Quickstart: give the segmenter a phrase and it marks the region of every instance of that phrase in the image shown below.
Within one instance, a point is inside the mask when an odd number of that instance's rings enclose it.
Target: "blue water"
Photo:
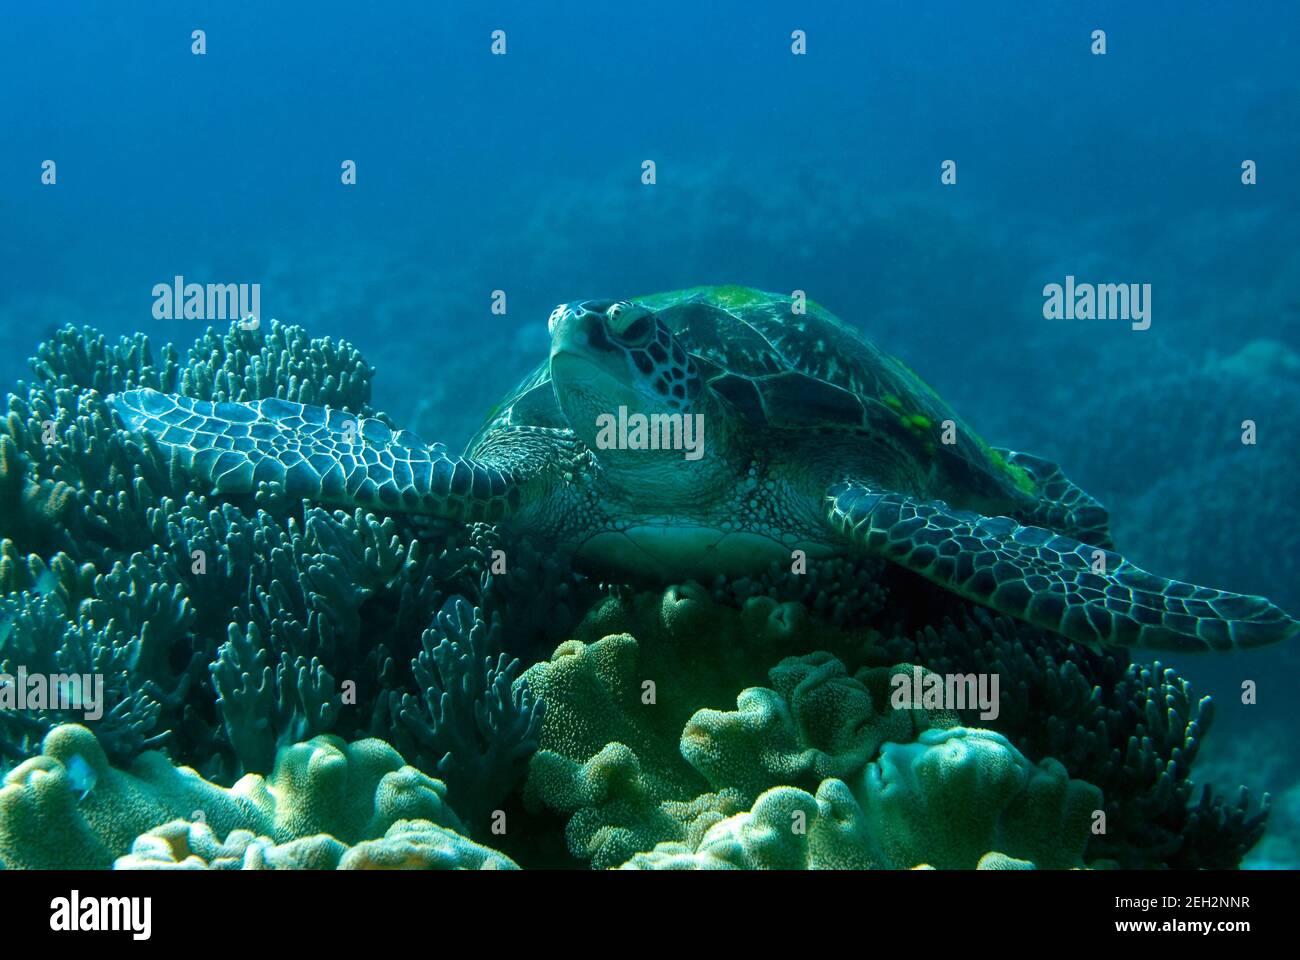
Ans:
[[[451,322],[443,305],[484,306],[493,288],[512,295],[508,321],[473,318],[502,328],[536,321],[553,303],[576,296],[651,291],[717,278],[783,289],[798,285],[870,329],[872,303],[905,295],[912,334],[961,342],[1003,334],[1037,302],[1042,261],[1111,260],[1124,275],[1160,284],[1161,321],[1151,336],[1231,346],[1237,334],[1185,291],[1215,276],[1227,301],[1233,289],[1275,285],[1297,240],[1295,5],[1206,3],[1050,5],[1038,4],[791,4],[385,3],[378,15],[348,3],[232,5],[139,2],[125,15],[106,4],[7,5],[0,60],[3,305],[53,295],[98,324],[188,338],[185,327],[152,328],[150,288],[173,276],[258,282],[272,259],[327,258],[330,274],[389,259],[409,272],[388,282],[411,299],[407,332],[433,343]],[[723,158],[763,191],[798,196],[801,180],[816,173],[845,187],[844,203],[873,203],[908,194],[1014,239],[1031,230],[1046,248],[998,277],[937,263],[926,283],[912,282],[893,244],[858,250],[843,244],[838,204],[797,231],[798,253],[697,234],[735,192],[728,176],[697,177]],[[363,314],[331,317],[305,290],[263,287],[268,312],[367,345],[377,331]],[[599,209],[538,232],[529,222],[557,193],[600,185]],[[1293,297],[1290,313],[1254,316],[1254,334],[1297,337]],[[566,276],[539,275],[528,253],[542,246],[565,251]],[[934,224],[916,223],[905,240],[924,251],[945,243]],[[1244,157],[1259,162],[1260,184],[1242,190],[1237,168]],[[939,190],[940,160],[958,161],[958,187]],[[489,33],[506,29],[508,55],[491,57]],[[41,186],[40,162],[58,162],[58,187]],[[207,30],[207,55],[190,54],[190,30]],[[1108,54],[1091,56],[1089,33],[1107,30]],[[808,55],[791,55],[789,33],[807,30]],[[339,184],[342,160],[358,162],[357,186]],[[659,165],[653,190],[638,182],[643,159]],[[699,215],[686,223],[660,214],[681,204]],[[1199,235],[1170,229],[1195,220]],[[1186,313],[1205,315],[1194,331]]]
[[[992,440],[1051,456],[1111,506],[1129,551],[1171,576],[1202,577],[1300,609],[1294,392],[1300,343],[1300,79],[1295,67],[1300,8],[1295,2],[1003,3],[383,3],[82,3],[6,3],[0,32],[0,383],[26,376],[25,357],[65,322],[189,345],[207,321],[154,319],[152,287],[170,281],[260,283],[263,314],[355,343],[378,368],[374,403],[433,439],[463,442],[485,408],[545,353],[545,319],[554,303],[591,296],[625,297],[708,282],[804,291],[907,361]],[[1224,775],[1285,792],[1300,773],[1292,755],[1250,765],[1232,757],[1278,751],[1298,661],[1293,652],[1265,651],[1255,659],[1179,660],[1179,668],[1217,696]],[[1042,287],[1065,279],[1152,284],[1152,325],[1043,319]],[[1216,363],[1255,341],[1270,358],[1240,392],[1248,400],[1218,409],[1213,389],[1176,390],[1183,374],[1222,379]],[[1229,468],[1230,488],[1203,471],[1205,443],[1236,444],[1240,420],[1258,417],[1268,451]],[[1260,705],[1238,704],[1243,678],[1261,683]],[[807,55],[791,54],[792,30],[806,30]],[[1106,30],[1107,54],[1090,53],[1092,30]],[[1258,184],[1241,184],[1242,161],[1256,161]],[[940,183],[942,161],[957,162],[957,184]],[[506,31],[507,55],[491,55],[494,29]],[[341,163],[356,161],[357,184],[340,183]],[[1233,548],[1200,549],[1207,528]],[[57,162],[57,184],[41,184],[43,161]],[[191,53],[192,30],[206,31],[207,53]],[[494,290],[506,292],[506,315],[490,312]],[[656,184],[640,182],[644,160],[656,163]]]

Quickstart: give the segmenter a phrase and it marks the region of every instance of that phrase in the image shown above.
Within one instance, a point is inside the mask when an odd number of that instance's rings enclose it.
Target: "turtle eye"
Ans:
[[[648,340],[653,331],[652,313],[645,308],[626,302],[620,302],[611,306],[606,313],[608,326],[613,334],[625,342],[637,344]]]

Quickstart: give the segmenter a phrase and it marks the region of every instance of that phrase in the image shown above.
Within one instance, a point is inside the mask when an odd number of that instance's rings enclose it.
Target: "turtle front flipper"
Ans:
[[[471,520],[497,520],[511,513],[519,503],[518,480],[510,471],[464,458],[451,458],[441,444],[429,444],[407,431],[394,431],[378,420],[358,417],[345,411],[270,399],[251,402],[213,402],[138,388],[108,398],[129,431],[151,434],[161,447],[179,457],[183,468],[223,493],[250,493],[262,482],[280,482],[288,495],[333,504]]]
[[[1108,548],[1114,545],[1109,530],[1109,514],[1102,504],[1068,478],[1059,465],[1049,460],[1026,453],[995,447],[994,451],[1008,464],[1025,472],[1034,483],[1038,502],[1035,507],[1019,516],[1018,519],[1062,533],[1091,545]]]
[[[1009,517],[989,517],[953,508],[941,501],[925,501],[847,481],[828,490],[827,507],[830,523],[856,545],[912,570],[956,594],[1084,644],[1186,651],[1227,651],[1260,646],[1300,636],[1300,623],[1265,598],[1241,595],[1169,580],[1146,572],[1114,553],[1036,526],[1023,526]]]

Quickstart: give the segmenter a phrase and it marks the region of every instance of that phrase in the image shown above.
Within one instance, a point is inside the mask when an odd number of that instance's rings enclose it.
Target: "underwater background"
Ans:
[[[822,767],[741,784],[701,760],[684,766],[677,739],[688,720],[712,757],[758,751],[717,714],[750,688],[790,702],[815,673],[836,690],[894,663],[1000,664],[1034,693],[1032,708],[992,725],[1035,765],[1050,757],[1102,791],[1119,830],[1082,860],[1140,866],[1300,867],[1300,757],[1291,727],[1300,656],[1294,645],[1221,656],[1161,655],[1176,676],[1083,651],[973,609],[902,627],[868,569],[837,568],[805,588],[779,580],[698,585],[668,602],[574,578],[535,547],[514,587],[481,577],[494,532],[433,530],[414,521],[207,496],[116,434],[101,397],[127,386],[167,386],[212,399],[280,395],[374,413],[457,450],[548,349],[546,318],[556,303],[726,283],[808,295],[917,371],[988,441],[1051,458],[1108,507],[1118,548],[1147,570],[1300,608],[1300,189],[1300,78],[1294,62],[1300,11],[1294,3],[489,3],[98,3],[6,4],[0,44],[0,384],[11,397],[0,433],[0,667],[22,659],[103,667],[123,704],[92,744],[67,727],[43,751],[67,767],[72,794],[92,806],[150,746],[212,781],[174,785],[170,762],[143,777],[171,799],[130,815],[89,812],[39,853],[28,848],[54,818],[34,800],[0,826],[0,859],[15,865],[103,866],[157,849],[130,841],[200,805],[220,842],[236,827],[281,843],[329,833],[354,850],[401,828],[469,862],[614,866],[667,842],[683,857],[703,827],[751,808],[763,790],[847,778],[899,731],[855,751],[818,743]],[[248,814],[225,791],[244,773],[272,777],[296,744],[322,734],[384,739],[428,780],[382,822],[288,828],[275,810]],[[569,715],[596,701],[616,715],[619,650],[592,653],[606,635],[638,637],[642,656],[693,689],[690,710],[605,732]],[[190,282],[260,284],[261,331],[155,316],[153,288],[180,275]],[[1152,324],[1043,318],[1043,287],[1066,279],[1152,285]],[[752,634],[753,596],[810,608],[800,636],[758,640],[767,659],[733,663],[702,638]],[[0,768],[19,769],[63,717],[0,714]],[[329,747],[378,782],[402,764],[371,744]],[[547,668],[555,647],[585,642],[590,670]],[[224,572],[221,588],[190,575],[196,542]],[[860,655],[858,629],[889,635],[887,662]],[[477,693],[440,714],[457,669]],[[486,651],[520,658],[515,668],[463,666]],[[500,809],[522,826],[503,840],[484,825]],[[319,863],[319,846],[280,856],[293,866]],[[1072,865],[1081,854],[1050,849],[1039,865]],[[695,656],[725,679],[705,690]],[[793,30],[806,31],[807,54],[791,53]],[[840,667],[797,661],[821,649]],[[1196,703],[1213,696],[1213,734]],[[1258,442],[1242,444],[1243,420],[1256,422]],[[493,30],[505,30],[506,55],[492,54]],[[943,161],[956,161],[956,184],[941,183]]]

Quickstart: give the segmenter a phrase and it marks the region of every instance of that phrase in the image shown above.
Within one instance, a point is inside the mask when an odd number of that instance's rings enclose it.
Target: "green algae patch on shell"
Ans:
[[[634,297],[632,301],[653,310],[659,310],[694,299],[701,299],[725,310],[743,310],[748,308],[779,304],[793,304],[795,299],[792,294],[771,292],[736,284],[700,285],[679,290]],[[802,300],[809,312],[832,318],[831,312],[818,302],[805,296]]]
[[[681,290],[636,297],[633,301],[651,309],[657,309],[697,297],[703,297],[724,308],[739,308],[758,305],[776,300],[789,298],[781,295],[765,293],[756,289],[734,284],[725,285],[699,285]]]
[[[1007,476],[1020,489],[1032,495],[1037,493],[1037,486],[1026,470],[1018,465],[1009,463],[995,450],[982,444],[992,463]]]

